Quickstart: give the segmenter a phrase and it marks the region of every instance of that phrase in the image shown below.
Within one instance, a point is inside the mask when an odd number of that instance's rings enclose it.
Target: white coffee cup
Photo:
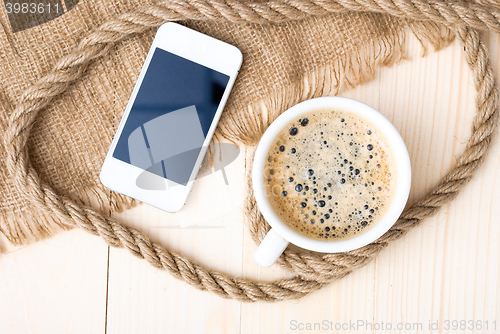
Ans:
[[[259,143],[254,158],[252,176],[252,183],[257,205],[263,216],[272,228],[261,243],[254,255],[256,262],[262,266],[269,267],[276,261],[290,243],[309,250],[326,253],[344,252],[362,247],[374,241],[388,231],[397,220],[405,206],[409,195],[411,180],[411,167],[408,152],[404,142],[397,130],[382,114],[365,104],[355,100],[339,97],[321,97],[302,102],[290,108],[277,118],[267,129]],[[323,109],[333,109],[346,111],[354,113],[370,121],[386,136],[387,140],[393,151],[397,172],[396,187],[394,198],[387,211],[379,221],[369,229],[351,238],[337,241],[325,241],[308,238],[296,232],[286,225],[274,211],[271,206],[266,195],[264,184],[264,168],[269,148],[280,131],[292,121],[301,115],[309,112]]]

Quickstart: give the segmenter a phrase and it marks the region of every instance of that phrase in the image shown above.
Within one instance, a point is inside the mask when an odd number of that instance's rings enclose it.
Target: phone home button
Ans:
[[[193,55],[198,56],[202,56],[206,54],[208,49],[206,43],[200,40],[196,41],[191,44],[191,51]]]

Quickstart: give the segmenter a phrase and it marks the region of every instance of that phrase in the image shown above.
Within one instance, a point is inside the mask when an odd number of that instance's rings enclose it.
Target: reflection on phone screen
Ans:
[[[114,151],[113,157],[162,177],[176,184],[186,185],[190,180],[193,169],[229,80],[229,76],[168,52],[159,48],[155,48],[153,55]],[[145,189],[156,190],[165,189],[165,184],[161,185],[156,182],[149,182],[146,177],[140,186]]]

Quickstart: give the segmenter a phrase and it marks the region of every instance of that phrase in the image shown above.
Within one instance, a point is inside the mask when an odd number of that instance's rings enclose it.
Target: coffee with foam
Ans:
[[[393,200],[396,186],[396,164],[392,150],[383,133],[368,120],[351,112],[330,109],[309,112],[289,123],[275,138],[268,152],[264,173],[264,182],[267,196],[272,208],[285,224],[298,233],[310,238],[322,240],[337,240],[350,238],[365,231],[375,225],[383,216]]]

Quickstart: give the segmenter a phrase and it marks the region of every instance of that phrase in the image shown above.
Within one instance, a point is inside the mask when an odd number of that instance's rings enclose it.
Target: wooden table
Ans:
[[[498,136],[487,160],[477,175],[452,203],[443,207],[438,214],[391,245],[369,264],[346,277],[302,299],[271,304],[259,303],[249,304],[220,298],[211,293],[199,291],[134,257],[123,249],[110,248],[100,239],[81,230],[73,230],[27,247],[9,249],[8,253],[0,256],[0,333],[308,333],[336,333],[335,328],[358,333],[492,333],[500,332],[500,139]],[[475,92],[473,80],[458,42],[442,51],[420,58],[421,46],[412,36],[409,43],[410,61],[403,61],[395,67],[381,69],[370,83],[341,94],[366,103],[379,110],[390,119],[401,133],[409,149],[414,175],[410,202],[420,199],[449,169],[457,153],[461,152],[470,133],[471,120],[475,112]],[[225,185],[222,173],[215,173],[198,181],[186,206],[179,214],[168,214],[144,205],[119,215],[126,223],[145,232],[155,240],[220,271],[261,280],[286,276],[280,267],[261,268],[254,263],[253,256],[256,247],[243,223],[244,168],[246,149],[242,148],[240,156],[225,169],[229,185]],[[499,38],[489,35],[488,43],[497,79],[500,75]],[[188,218],[199,225],[184,226]],[[439,326],[439,330],[429,330],[430,324]],[[469,330],[470,320],[474,321],[474,330]]]

